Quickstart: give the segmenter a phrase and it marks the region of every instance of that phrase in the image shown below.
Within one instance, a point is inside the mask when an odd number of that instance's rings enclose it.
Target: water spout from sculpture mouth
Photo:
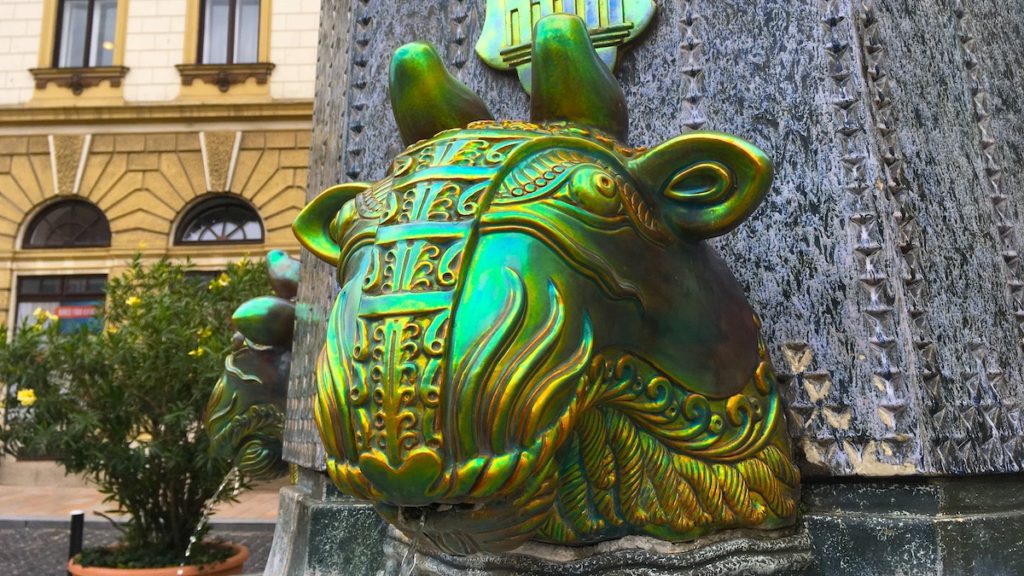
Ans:
[[[425,521],[428,516],[439,519],[449,515],[480,510],[484,507],[484,503],[459,503],[455,504],[437,503],[421,506],[402,506],[398,507],[398,514],[404,526],[411,526]]]
[[[462,556],[485,550],[473,529],[467,527],[474,524],[473,516],[485,513],[486,503],[480,503],[437,503],[421,506],[400,506],[391,509],[391,513],[386,515],[404,534],[408,540],[407,552],[403,557],[402,566],[414,565],[417,549],[423,547],[444,553]]]
[[[421,513],[416,531],[410,542],[401,562],[399,576],[413,576],[416,565],[417,556],[418,552],[417,548],[424,531],[424,527],[428,514],[427,510],[421,510]]]

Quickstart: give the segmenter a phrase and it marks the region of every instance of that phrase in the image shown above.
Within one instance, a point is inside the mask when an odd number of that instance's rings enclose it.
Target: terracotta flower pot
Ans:
[[[249,550],[245,545],[232,544],[235,552],[232,556],[222,562],[198,566],[190,565],[183,567],[148,568],[132,569],[96,567],[84,567],[76,563],[73,559],[68,561],[68,571],[74,576],[227,576],[241,574],[243,566],[249,555]]]

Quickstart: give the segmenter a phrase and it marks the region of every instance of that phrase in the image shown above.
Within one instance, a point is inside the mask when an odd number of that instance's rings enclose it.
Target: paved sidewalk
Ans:
[[[107,545],[116,541],[118,534],[106,521],[92,512],[109,510],[110,506],[102,503],[104,496],[91,487],[67,486],[0,485],[0,576],[63,576],[67,554],[69,513],[74,510],[86,511],[85,542],[87,546]],[[278,493],[283,481],[243,493],[238,502],[221,504],[212,518],[213,527],[211,535],[247,545],[251,555],[245,567],[246,573],[261,573],[266,562],[273,535],[273,523],[277,515]]]
[[[34,522],[22,527],[0,527],[0,575],[5,576],[64,576],[68,549],[68,528],[38,527]],[[250,557],[243,568],[247,574],[261,574],[264,570],[272,540],[272,532],[268,529],[257,531],[215,526],[210,535],[245,545],[250,549]],[[88,523],[85,530],[85,546],[99,546],[113,543],[119,534],[107,524]]]
[[[93,511],[105,512],[111,505],[102,503],[103,495],[90,487],[68,487],[0,485],[0,520],[28,520],[32,521],[51,520],[66,520],[72,510],[85,510],[87,520],[100,519]],[[243,493],[239,498],[239,502],[221,504],[216,510],[213,519],[216,523],[235,522],[272,522],[276,519],[278,502],[278,485],[272,485]]]

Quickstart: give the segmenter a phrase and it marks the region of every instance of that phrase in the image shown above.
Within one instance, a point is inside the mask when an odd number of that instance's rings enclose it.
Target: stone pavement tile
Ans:
[[[0,573],[4,576],[62,576],[65,572],[68,544],[68,533],[67,529],[35,528],[30,525],[26,527],[14,528],[0,528]],[[254,531],[220,531],[216,526],[210,535],[249,546],[250,557],[243,569],[248,573],[262,573],[269,554],[273,531],[269,525],[266,530]],[[85,527],[85,546],[101,546],[115,542],[118,534],[112,527],[90,522]]]
[[[89,518],[93,511],[105,511],[110,509],[112,505],[103,503],[104,496],[93,488],[82,487],[24,486],[0,485],[0,518],[65,518],[72,510],[84,510]],[[229,520],[272,521],[277,517],[278,491],[276,486],[269,486],[243,493],[238,502],[221,504],[216,510],[214,519],[222,521]]]

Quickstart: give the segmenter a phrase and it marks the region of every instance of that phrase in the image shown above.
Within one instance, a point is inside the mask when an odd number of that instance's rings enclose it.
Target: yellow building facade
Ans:
[[[215,271],[245,255],[259,257],[270,249],[299,250],[289,226],[304,203],[311,124],[319,0],[6,0],[0,4],[0,322],[11,328],[41,306],[69,320],[84,317],[101,298],[104,279],[119,272],[137,251],[149,260],[165,256],[193,260],[197,270]]]

